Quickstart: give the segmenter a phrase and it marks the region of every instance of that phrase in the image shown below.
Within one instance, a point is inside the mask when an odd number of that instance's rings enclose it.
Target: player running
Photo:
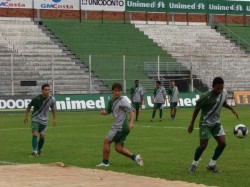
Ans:
[[[130,131],[134,126],[133,122],[134,120],[134,109],[128,102],[125,98],[121,96],[122,89],[122,85],[119,83],[113,83],[112,88],[113,98],[108,102],[107,108],[101,111],[101,115],[107,115],[111,113],[113,113],[113,114],[115,121],[103,142],[103,160],[101,164],[97,165],[98,166],[109,166],[109,162],[110,146],[113,141],[115,144],[115,150],[119,153],[127,157],[132,159],[137,165],[142,166],[143,162],[140,155],[137,155],[132,153],[128,150],[124,148],[124,143]],[[127,117],[127,113],[130,113],[129,124],[128,122]]]

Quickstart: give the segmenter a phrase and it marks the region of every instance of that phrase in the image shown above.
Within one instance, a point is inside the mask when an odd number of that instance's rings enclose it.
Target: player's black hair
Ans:
[[[218,84],[224,84],[224,80],[220,77],[215,77],[212,83],[212,86],[214,86]]]
[[[43,84],[41,87],[42,91],[45,87],[50,87],[50,85],[46,83],[47,84]]]
[[[161,81],[156,81],[156,84],[157,82],[160,86],[161,85]]]
[[[122,91],[122,85],[119,83],[113,83],[112,87],[112,91],[115,89],[117,89],[121,91]]]
[[[135,82],[139,82],[138,78],[137,80],[136,78]]]

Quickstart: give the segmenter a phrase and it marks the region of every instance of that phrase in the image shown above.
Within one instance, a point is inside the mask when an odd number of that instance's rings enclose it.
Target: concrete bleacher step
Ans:
[[[41,76],[38,74],[28,74],[23,75],[15,75],[13,80],[19,81],[22,80],[43,80]],[[11,80],[11,75],[0,75],[0,79],[3,80]]]
[[[48,48],[50,49],[44,48],[24,48],[17,50],[24,55],[29,54],[42,54],[44,53],[49,54],[53,54],[62,52],[62,50],[57,48],[58,49],[53,48],[53,49]]]
[[[67,75],[67,80],[82,80],[83,82],[87,79],[89,79],[89,76],[87,75]],[[45,80],[53,80],[51,79],[60,80],[65,79],[65,76],[63,75],[56,74],[54,75],[44,74],[43,77]]]

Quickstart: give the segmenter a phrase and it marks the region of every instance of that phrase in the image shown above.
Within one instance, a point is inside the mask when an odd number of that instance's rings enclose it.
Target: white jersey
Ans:
[[[173,102],[178,102],[179,100],[179,94],[178,87],[176,86],[172,87],[168,90],[168,92],[170,103]]]
[[[117,99],[112,99],[110,100],[106,109],[108,113],[113,113],[113,114],[115,121],[112,127],[112,129],[114,129],[118,131],[126,131],[128,130],[128,126],[127,113],[133,111],[134,111],[134,109],[128,102],[124,97],[120,97]]]
[[[154,98],[155,98],[154,102],[157,103],[163,103],[163,105],[166,97],[166,91],[164,87],[162,86],[158,87],[160,88],[155,88],[154,91]]]
[[[131,89],[131,92],[130,92],[132,96],[132,102],[141,102],[141,97],[143,97],[144,93],[144,91],[142,87],[140,86],[136,87],[132,87]]]

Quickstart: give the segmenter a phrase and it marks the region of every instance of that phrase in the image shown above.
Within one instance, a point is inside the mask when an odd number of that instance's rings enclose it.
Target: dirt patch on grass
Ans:
[[[132,174],[119,173],[111,171],[107,171],[95,169],[87,169],[76,167],[70,166],[66,166],[62,163],[54,163],[46,165],[40,164],[16,165],[0,165],[0,186],[3,187],[98,187],[126,187],[130,186],[137,187],[189,187],[203,187],[206,185],[190,183],[179,181],[169,181],[162,179],[140,176],[130,175]]]

